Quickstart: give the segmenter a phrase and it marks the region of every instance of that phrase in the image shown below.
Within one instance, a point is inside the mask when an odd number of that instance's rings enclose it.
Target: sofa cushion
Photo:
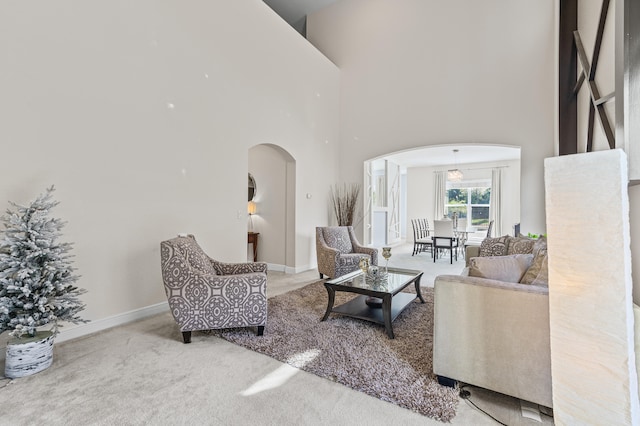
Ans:
[[[510,236],[508,240],[508,249],[507,254],[511,255],[514,254],[529,254],[533,253],[534,247],[536,240],[525,236],[521,236],[515,237]]]
[[[531,266],[533,258],[533,254],[517,254],[513,255],[476,257],[470,259],[469,266],[469,276],[484,278],[507,282],[518,283],[526,272]]]
[[[534,257],[532,264],[521,279],[519,283],[543,286],[548,286],[548,261],[547,250],[546,249],[540,249]]]
[[[508,254],[508,245],[510,236],[504,234],[504,236],[493,238],[485,238],[482,242],[480,246],[480,251],[479,256],[483,257],[486,256],[503,256]]]

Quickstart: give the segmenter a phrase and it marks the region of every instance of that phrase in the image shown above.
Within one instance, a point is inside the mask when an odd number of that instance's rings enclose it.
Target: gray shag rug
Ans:
[[[333,314],[324,322],[320,321],[326,309],[327,301],[327,292],[322,283],[318,281],[296,290],[268,299],[268,318],[264,336],[256,336],[255,329],[238,329],[216,330],[212,333],[236,344],[266,355],[293,366],[429,417],[446,422],[454,418],[459,399],[456,390],[438,384],[432,371],[433,303],[433,289],[421,287],[421,291],[426,302],[422,304],[416,298],[393,323],[395,339],[388,338],[382,325]],[[334,307],[352,298],[355,294],[338,292]],[[404,290],[414,292],[413,285]]]

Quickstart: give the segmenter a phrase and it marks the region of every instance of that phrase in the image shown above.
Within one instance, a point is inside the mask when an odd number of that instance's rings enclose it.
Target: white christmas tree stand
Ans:
[[[9,378],[18,378],[28,376],[42,371],[51,366],[53,359],[53,352],[54,336],[51,331],[38,331],[34,337],[23,336],[22,338],[12,338],[7,342],[5,368],[5,376]]]

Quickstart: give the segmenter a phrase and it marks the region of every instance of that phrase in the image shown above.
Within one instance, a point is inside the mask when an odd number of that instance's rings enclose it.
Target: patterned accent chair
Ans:
[[[316,227],[316,246],[318,269],[321,280],[323,278],[323,274],[332,279],[354,271],[359,267],[360,258],[369,257],[371,265],[378,265],[377,249],[361,246],[357,240],[352,226],[336,226],[334,227]]]
[[[161,266],[164,285],[170,309],[183,335],[184,343],[191,343],[191,331],[256,326],[258,335],[263,335],[267,314],[267,299],[266,295],[267,271],[267,263],[222,263],[208,257],[197,243],[193,235],[187,235],[161,242]]]

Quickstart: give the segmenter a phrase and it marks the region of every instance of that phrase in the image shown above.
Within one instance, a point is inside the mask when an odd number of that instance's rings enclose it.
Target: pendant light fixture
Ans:
[[[463,179],[463,175],[462,170],[458,169],[457,162],[457,153],[460,151],[457,149],[453,149],[454,159],[455,169],[448,170],[447,175],[447,180],[455,182],[459,182]]]

